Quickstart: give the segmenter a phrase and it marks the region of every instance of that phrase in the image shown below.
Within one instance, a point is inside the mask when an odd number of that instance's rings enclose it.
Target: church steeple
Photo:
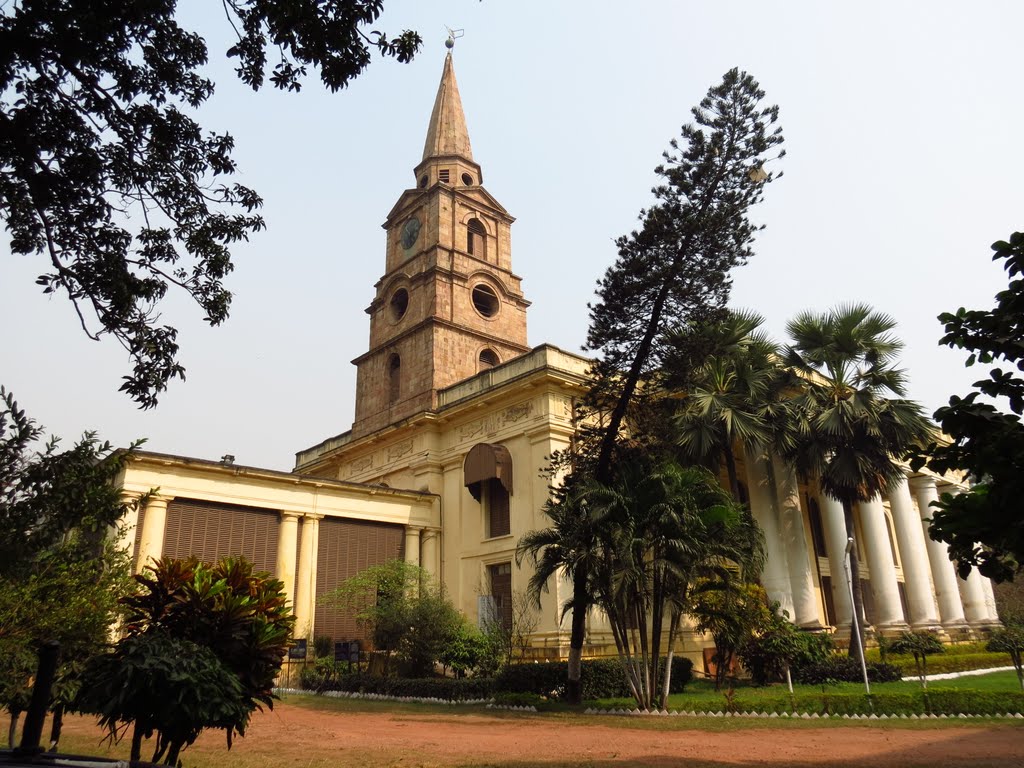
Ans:
[[[474,161],[450,52],[446,57],[428,128],[422,159],[415,169],[416,185],[401,194],[383,226],[387,233],[385,272],[375,287],[375,297],[366,311],[370,316],[370,342],[368,351],[353,361],[357,367],[356,415],[352,435],[361,436],[438,407],[438,391],[527,352],[526,310],[530,303],[523,297],[520,278],[511,271],[511,225],[514,219],[482,185],[480,166]]]
[[[446,57],[441,78],[431,116],[423,153],[422,160],[427,160],[432,157],[457,156],[472,161],[472,150],[454,70],[451,51]]]
[[[482,182],[481,168],[474,160],[468,131],[455,75],[451,51],[446,56],[441,78],[430,119],[421,162],[414,170],[419,188],[426,188],[436,183],[459,184],[466,186],[479,186]]]

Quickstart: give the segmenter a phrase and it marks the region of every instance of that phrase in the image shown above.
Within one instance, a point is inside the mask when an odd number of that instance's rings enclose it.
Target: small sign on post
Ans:
[[[288,651],[288,658],[291,660],[305,660],[307,657],[307,639],[303,638],[297,638],[292,641],[292,645]]]

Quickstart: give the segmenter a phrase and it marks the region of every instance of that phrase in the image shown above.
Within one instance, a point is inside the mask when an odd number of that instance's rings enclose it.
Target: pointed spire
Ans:
[[[422,159],[441,156],[459,156],[469,161],[473,160],[471,146],[452,62],[452,55],[450,50],[446,56],[443,71],[429,125]]]

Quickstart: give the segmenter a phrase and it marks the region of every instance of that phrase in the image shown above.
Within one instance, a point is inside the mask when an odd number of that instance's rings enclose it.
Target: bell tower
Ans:
[[[352,437],[365,435],[437,406],[437,391],[527,352],[526,310],[529,305],[521,292],[521,279],[511,271],[511,215],[482,185],[482,170],[473,157],[450,51],[446,57],[428,128],[422,159],[414,170],[415,186],[403,192],[384,223],[387,244],[385,273],[375,285],[375,297],[366,311],[370,316],[370,350],[352,361],[357,367],[356,411]]]

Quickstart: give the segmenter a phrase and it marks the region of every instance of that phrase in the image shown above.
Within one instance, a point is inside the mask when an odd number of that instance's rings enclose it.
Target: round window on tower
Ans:
[[[473,186],[473,177],[467,173],[462,173],[461,177],[463,184],[467,186]]]
[[[485,318],[492,318],[498,313],[500,306],[499,300],[493,289],[488,285],[481,283],[474,287],[471,295],[474,308]]]
[[[389,311],[390,317],[393,322],[397,322],[403,318],[407,311],[409,302],[409,294],[405,288],[400,288],[393,293],[389,303]]]
[[[420,179],[419,183],[419,187],[422,188],[426,188],[426,187],[428,183],[428,175],[423,175]]]

